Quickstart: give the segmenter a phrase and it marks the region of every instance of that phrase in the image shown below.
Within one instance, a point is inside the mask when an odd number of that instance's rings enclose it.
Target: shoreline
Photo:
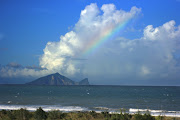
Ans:
[[[41,107],[40,107],[35,110],[37,111],[31,111],[22,108],[17,110],[0,110],[0,120],[8,119],[9,120],[22,120],[20,119],[27,120],[62,120],[60,119],[67,120],[86,120],[84,119],[92,120],[106,120],[104,119],[113,120],[180,120],[180,117],[176,117],[170,116],[172,117],[166,116],[152,116],[151,114],[147,113],[142,114],[138,112],[134,114],[130,114],[125,112],[116,113],[110,112],[105,111],[105,112],[87,111],[78,111],[68,112],[64,112],[57,110],[44,111]]]
[[[103,107],[94,107],[94,109],[90,109],[85,107],[75,106],[65,106],[49,105],[0,105],[0,111],[5,110],[14,110],[25,109],[31,112],[33,112],[37,110],[40,106],[45,112],[53,111],[54,110],[58,110],[65,113],[76,112],[86,112],[95,111],[96,113],[107,112],[110,114],[120,114],[121,112],[126,113],[133,115],[137,113],[143,114],[148,113],[150,113],[151,116],[158,116],[173,117],[180,118],[180,111],[171,111],[159,110],[143,109],[137,109],[133,108],[125,109],[121,108],[117,110],[113,110],[109,108]]]

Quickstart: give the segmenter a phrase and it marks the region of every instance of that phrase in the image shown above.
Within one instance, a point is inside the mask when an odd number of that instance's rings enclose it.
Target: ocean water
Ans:
[[[143,86],[42,86],[20,85],[0,85],[0,109],[14,109],[25,108],[29,110],[36,110],[38,107],[42,107],[46,111],[54,109],[58,109],[65,112],[76,111],[89,111],[93,110],[99,112],[103,111],[116,112],[120,112],[120,109],[124,108],[128,112],[133,114],[139,111],[143,113],[148,110],[152,115],[160,115],[173,116],[180,117],[180,87],[170,87],[160,86],[162,87]]]

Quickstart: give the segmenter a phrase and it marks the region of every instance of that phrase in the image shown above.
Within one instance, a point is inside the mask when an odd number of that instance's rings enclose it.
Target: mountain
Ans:
[[[42,77],[41,77],[35,80],[28,83],[25,84],[32,85],[89,85],[88,79],[86,78],[79,82],[72,81],[72,80],[58,73],[54,73],[56,74],[52,74]]]

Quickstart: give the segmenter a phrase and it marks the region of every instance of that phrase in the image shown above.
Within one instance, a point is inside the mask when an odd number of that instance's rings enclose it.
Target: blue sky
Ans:
[[[151,25],[155,28],[161,26],[167,22],[174,20],[176,24],[175,23],[176,28],[180,23],[180,16],[177,11],[180,11],[180,2],[177,0],[152,0],[148,1],[142,0],[105,0],[101,1],[97,0],[54,0],[53,2],[49,0],[15,0],[0,0],[0,17],[1,15],[0,23],[0,55],[1,57],[0,62],[1,66],[5,66],[10,63],[15,63],[19,64],[23,66],[43,66],[42,64],[40,65],[40,57],[44,54],[43,50],[46,46],[49,41],[53,42],[57,42],[60,40],[60,36],[65,34],[71,31],[75,31],[76,27],[75,26],[80,19],[81,12],[84,8],[92,3],[96,3],[99,10],[103,4],[114,4],[117,10],[129,11],[134,5],[142,11],[132,19],[132,22],[128,25],[124,31],[116,36],[125,39],[140,39],[143,35],[143,31],[147,25]],[[81,72],[71,78],[75,78],[87,76],[92,76],[85,74],[81,70],[82,68],[78,67]],[[178,76],[175,75],[174,82],[167,80],[166,84],[170,83],[175,84],[177,83]],[[127,84],[126,82],[118,80],[112,83],[113,84]],[[143,83],[148,84],[152,82],[149,80],[153,78],[157,78],[155,76]],[[98,78],[99,75],[104,73],[100,73],[97,76],[93,75],[92,79]],[[179,56],[178,51],[180,50],[176,50],[175,56]],[[107,79],[105,82],[107,84],[111,84]],[[92,82],[96,84],[101,82],[97,82],[98,80]],[[118,59],[123,60],[118,57],[116,58],[114,55],[114,59]],[[133,81],[132,84],[136,84],[136,81]],[[167,77],[167,79],[171,79],[173,77]],[[132,79],[126,77],[123,79]],[[101,10],[100,15],[103,14]],[[92,59],[86,61],[87,63]],[[157,83],[160,84],[161,80]],[[144,67],[144,68],[146,72],[146,67]],[[138,84],[141,82],[137,82]],[[132,58],[135,59],[135,57]],[[118,76],[115,77],[118,78]]]

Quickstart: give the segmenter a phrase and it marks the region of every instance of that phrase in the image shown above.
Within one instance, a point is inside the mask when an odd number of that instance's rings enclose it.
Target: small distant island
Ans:
[[[48,76],[41,77],[33,81],[26,83],[28,85],[54,85],[58,86],[65,85],[90,85],[88,79],[89,78],[86,78],[80,81],[81,82],[76,82],[58,73],[53,73],[55,74],[46,75]]]

